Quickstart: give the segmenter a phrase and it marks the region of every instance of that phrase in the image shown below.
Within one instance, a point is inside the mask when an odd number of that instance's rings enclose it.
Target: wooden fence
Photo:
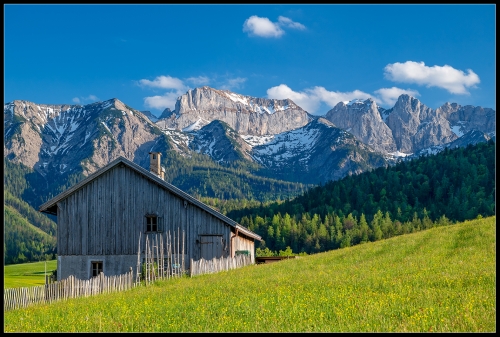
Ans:
[[[248,265],[253,264],[251,256],[243,255],[239,255],[231,259],[230,257],[218,259],[214,258],[210,260],[201,259],[197,261],[193,261],[191,258],[190,271],[191,277],[193,276],[210,273],[216,273],[222,271],[239,268]]]
[[[129,272],[122,275],[105,277],[103,273],[96,277],[86,280],[81,280],[71,276],[64,280],[58,281],[41,286],[4,289],[4,311],[20,308],[39,303],[48,303],[69,298],[86,297],[97,294],[126,290],[143,283],[147,285],[157,280],[181,277],[189,272],[185,269],[184,250],[185,234],[178,229],[177,234],[168,232],[164,239],[162,235],[146,236],[143,264],[141,261],[141,252],[139,243],[137,257],[137,268],[135,282],[132,267]],[[191,277],[202,274],[213,273],[242,267],[248,265],[253,264],[251,256],[239,255],[233,258],[224,258],[208,260],[201,259],[195,262],[191,258],[190,271]]]
[[[132,268],[128,273],[120,275],[106,277],[102,272],[99,276],[86,280],[81,280],[71,276],[64,280],[59,281],[41,286],[4,289],[4,311],[21,308],[40,303],[49,303],[70,298],[82,297],[86,297],[98,294],[125,290],[130,289],[136,284],[133,281],[133,273]]]
[[[141,283],[143,280],[146,285],[158,280],[182,277],[188,273],[185,266],[185,234],[182,230],[182,236],[179,227],[177,233],[168,231],[164,237],[162,233],[158,234],[146,234],[145,242],[145,246],[142,256],[140,247],[141,237],[141,233],[139,233],[139,239],[137,257],[137,266],[135,283]],[[141,256],[144,258],[141,263]]]

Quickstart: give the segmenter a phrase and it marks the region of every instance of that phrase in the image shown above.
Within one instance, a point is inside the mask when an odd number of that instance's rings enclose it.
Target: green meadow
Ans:
[[[149,286],[140,286],[128,291],[67,300],[47,305],[41,305],[4,312],[4,332],[496,332],[496,243],[495,216],[391,238],[271,264],[254,265],[221,273],[161,281]]]
[[[57,268],[57,259],[45,262],[38,262],[18,264],[8,265],[4,265],[4,288],[10,288],[27,287],[45,285],[45,270],[47,270],[47,275]]]

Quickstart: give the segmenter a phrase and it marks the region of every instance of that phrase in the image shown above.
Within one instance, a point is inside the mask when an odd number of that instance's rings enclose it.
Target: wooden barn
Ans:
[[[261,241],[261,237],[181,190],[163,180],[163,173],[160,163],[161,153],[154,152],[150,154],[150,171],[124,158],[120,157],[82,181],[40,206],[39,211],[57,216],[57,280],[64,279],[72,275],[80,279],[88,279],[102,272],[105,276],[119,275],[136,269],[138,257],[144,258],[145,237],[157,234],[176,233],[184,233],[183,261],[186,261],[186,269],[189,270],[190,260],[234,257],[239,252],[250,254],[255,264],[255,240]]]

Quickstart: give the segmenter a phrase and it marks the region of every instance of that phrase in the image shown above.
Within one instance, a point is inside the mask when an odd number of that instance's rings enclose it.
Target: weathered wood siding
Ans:
[[[118,165],[85,185],[58,203],[58,226],[57,247],[59,256],[76,255],[137,255],[139,233],[141,233],[141,252],[145,246],[146,214],[156,213],[160,219],[160,224],[165,234],[180,231],[180,236],[185,231],[185,249],[188,259],[200,260],[201,248],[199,242],[200,234],[220,234],[226,244],[223,251],[223,257],[229,256],[231,232],[234,228],[201,208],[188,202],[168,190],[125,165]],[[239,238],[235,243],[239,249],[250,250],[253,254],[253,241]]]
[[[233,248],[233,258],[234,256],[236,251],[241,250],[245,250],[249,251],[252,257],[252,262],[255,263],[255,253],[254,249],[255,245],[254,243],[254,239],[250,238],[242,233],[238,233],[238,236],[233,239],[234,243]]]

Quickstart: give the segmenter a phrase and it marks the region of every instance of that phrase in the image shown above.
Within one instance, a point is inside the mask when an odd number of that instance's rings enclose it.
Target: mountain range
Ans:
[[[438,152],[447,147],[464,146],[495,137],[496,124],[495,109],[446,103],[434,111],[410,95],[401,95],[392,109],[384,109],[371,99],[340,102],[323,116],[313,116],[289,99],[280,100],[252,97],[204,86],[190,90],[178,98],[174,110],[166,109],[158,118],[148,111],[136,110],[116,98],[85,105],[51,105],[18,100],[4,104],[4,157],[13,164],[21,164],[32,170],[36,176],[36,193],[42,200],[72,180],[78,180],[94,172],[119,156],[123,156],[146,168],[149,164],[149,151],[165,153],[162,163],[169,169],[175,159],[190,162],[191,167],[203,165],[200,160],[213,166],[245,171],[252,176],[294,183],[318,184],[394,163],[402,159]],[[203,185],[203,175],[197,180],[184,187],[191,191],[198,185]],[[180,171],[166,179],[175,180]]]

